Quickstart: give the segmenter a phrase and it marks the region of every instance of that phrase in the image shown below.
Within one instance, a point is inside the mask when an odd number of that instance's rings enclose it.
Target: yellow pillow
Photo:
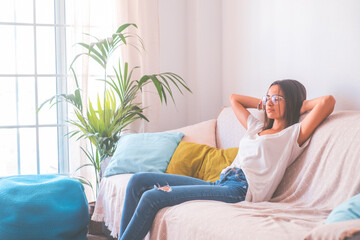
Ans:
[[[214,182],[219,179],[220,174],[223,169],[231,164],[235,158],[239,148],[219,149],[215,148],[205,145],[200,144],[181,141],[175,151],[171,159],[166,172],[167,173],[182,175],[198,178],[203,180],[208,181]]]

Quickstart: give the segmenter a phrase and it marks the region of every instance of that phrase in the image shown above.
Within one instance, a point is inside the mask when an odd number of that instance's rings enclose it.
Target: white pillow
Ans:
[[[216,142],[215,131],[217,119],[212,119],[210,120],[204,121],[196,124],[177,129],[168,131],[169,132],[180,132],[184,133],[184,138],[183,136],[182,141],[195,143],[207,145],[212,147],[216,147]]]

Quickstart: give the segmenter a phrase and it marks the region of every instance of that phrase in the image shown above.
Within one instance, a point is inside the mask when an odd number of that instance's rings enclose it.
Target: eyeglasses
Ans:
[[[263,97],[262,102],[263,106],[266,106],[266,104],[270,99],[271,101],[274,105],[278,105],[280,101],[280,100],[285,99],[285,98],[279,95],[275,94],[271,96],[269,95],[267,95]]]

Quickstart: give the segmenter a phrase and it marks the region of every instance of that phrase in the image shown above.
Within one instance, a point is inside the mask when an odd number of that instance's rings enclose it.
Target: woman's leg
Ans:
[[[144,189],[129,191],[126,194],[136,194],[138,198],[133,215],[130,221],[126,226],[122,224],[121,228],[125,227],[121,232],[119,238],[124,240],[127,239],[143,239],[150,228],[157,212],[164,207],[176,205],[187,201],[196,200],[213,200],[231,203],[239,202],[244,200],[246,191],[236,186],[229,185],[221,186],[212,184],[198,179],[181,176],[166,174],[160,174],[166,176],[157,176],[149,175],[138,181],[140,182],[144,181],[149,190],[151,185],[156,185],[156,181],[151,183],[150,179],[154,179],[158,178],[162,181],[159,182],[160,186],[168,184],[172,187],[172,191],[168,192],[161,191],[155,188],[147,191],[146,192],[142,191],[142,196],[139,196],[139,192]],[[127,201],[131,198],[126,197],[124,208],[127,207]],[[137,189],[141,188],[138,184]],[[124,209],[123,216],[124,216],[124,212],[128,210]]]
[[[121,221],[120,232],[119,236],[122,236],[135,211],[136,208],[143,193],[146,191],[154,188],[154,186],[164,186],[169,184],[170,186],[187,185],[210,185],[211,183],[195,178],[177,175],[160,173],[147,173],[137,173],[132,176],[127,186],[126,195],[123,210]]]

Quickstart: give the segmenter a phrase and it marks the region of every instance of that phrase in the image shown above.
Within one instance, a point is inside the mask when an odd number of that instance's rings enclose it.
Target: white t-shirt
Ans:
[[[297,123],[290,126],[277,133],[273,134],[259,136],[258,133],[261,132],[264,124],[259,120],[250,114],[248,117],[247,124],[248,129],[246,133],[239,143],[239,151],[233,163],[222,171],[223,172],[230,168],[236,167],[242,169],[245,175],[249,185],[245,200],[255,202],[267,201],[270,200],[278,185],[283,177],[286,169],[302,152],[308,144],[309,140],[308,140],[300,147],[297,141],[300,131],[300,123]]]

